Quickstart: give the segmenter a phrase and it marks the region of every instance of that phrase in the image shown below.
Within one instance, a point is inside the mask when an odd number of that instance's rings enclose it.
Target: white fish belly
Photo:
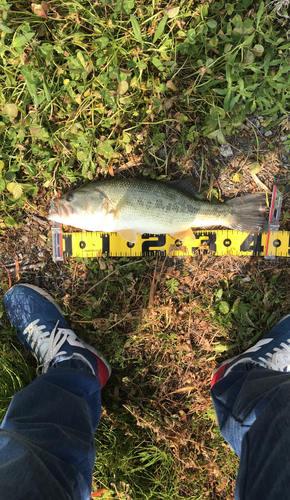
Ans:
[[[189,221],[183,222],[179,220],[176,216],[169,217],[166,215],[160,213],[148,214],[135,214],[135,218],[131,213],[126,213],[125,211],[116,218],[112,214],[108,214],[102,225],[98,230],[106,232],[116,232],[127,229],[130,230],[134,230],[139,234],[149,233],[150,234],[159,234],[172,233],[187,229],[191,226]]]

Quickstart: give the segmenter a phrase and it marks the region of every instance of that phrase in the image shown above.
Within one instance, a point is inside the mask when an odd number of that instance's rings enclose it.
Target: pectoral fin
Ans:
[[[128,230],[121,230],[117,232],[118,235],[127,241],[132,243],[136,243],[137,239],[137,234],[136,230],[132,230],[126,229]]]
[[[115,220],[119,218],[120,212],[122,208],[126,204],[128,199],[128,195],[127,195],[112,209],[111,209],[109,213],[113,215],[113,217]]]
[[[102,227],[104,223],[109,212],[110,207],[110,203],[107,197],[106,196],[100,210],[96,213],[91,206],[88,206],[86,213],[86,229],[89,230],[93,230],[97,232],[98,228]],[[88,223],[89,225],[93,229],[88,229]],[[87,221],[89,220],[90,222]]]
[[[183,242],[186,240],[184,239],[186,239],[191,242],[194,242],[196,238],[195,237],[194,233],[192,232],[191,228],[187,229],[187,230],[174,233],[172,233],[169,235],[176,239],[178,239]]]

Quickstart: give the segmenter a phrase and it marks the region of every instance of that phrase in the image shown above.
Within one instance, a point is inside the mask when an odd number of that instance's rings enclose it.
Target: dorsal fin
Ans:
[[[168,184],[175,189],[187,195],[192,197],[196,196],[199,192],[198,188],[195,185],[193,181],[192,177],[186,177],[178,180],[170,181],[169,180]]]

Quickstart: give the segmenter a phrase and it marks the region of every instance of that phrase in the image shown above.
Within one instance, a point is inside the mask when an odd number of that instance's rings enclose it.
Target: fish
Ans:
[[[190,241],[196,239],[191,228],[215,226],[220,226],[249,233],[269,232],[270,225],[262,214],[266,207],[264,194],[252,194],[235,198],[217,204],[196,199],[196,189],[190,177],[179,180],[167,182],[145,179],[132,178],[128,179],[117,179],[93,182],[61,196],[53,199],[54,208],[49,211],[48,219],[88,231],[116,232],[129,243],[136,243],[138,234],[167,234],[183,242],[186,238]]]

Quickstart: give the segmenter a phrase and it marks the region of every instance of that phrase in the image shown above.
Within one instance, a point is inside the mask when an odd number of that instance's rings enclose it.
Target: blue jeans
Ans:
[[[101,396],[100,383],[87,365],[80,360],[68,360],[54,365],[48,372],[40,376],[26,388],[15,395],[10,405],[0,428],[0,500],[86,500],[90,499],[95,453],[94,432],[99,422],[101,411]]]
[[[235,500],[290,500],[290,373],[275,371],[250,363],[242,363],[235,366],[232,371],[212,387],[211,394],[221,433],[240,458],[240,464],[236,483]]]
[[[94,432],[99,422],[101,410],[100,383],[87,366],[80,361],[67,360],[56,365],[14,396],[0,429],[0,500],[88,500],[90,496],[95,453]],[[239,500],[290,500],[290,373],[276,372],[251,363],[237,365],[226,377],[215,384],[211,393],[221,432],[224,437],[240,457],[240,465],[237,479],[235,498]]]

